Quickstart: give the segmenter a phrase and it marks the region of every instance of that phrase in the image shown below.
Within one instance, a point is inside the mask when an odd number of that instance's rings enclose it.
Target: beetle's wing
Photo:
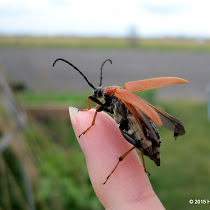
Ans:
[[[130,92],[134,93],[145,90],[156,88],[164,86],[178,84],[186,83],[189,82],[185,80],[180,78],[174,77],[161,77],[159,78],[155,78],[143,80],[135,81],[126,83],[124,86],[124,89]]]
[[[174,138],[176,139],[179,135],[183,135],[185,134],[185,130],[183,124],[180,119],[175,118],[169,114],[163,111],[152,105],[146,101],[143,101],[146,103],[155,110],[158,114],[162,122],[162,127],[164,127],[166,129],[170,130],[174,132]]]
[[[136,120],[133,121],[133,128],[139,133],[142,138],[142,139],[135,140],[134,139],[135,143],[134,145],[132,141],[132,136],[129,136],[129,134],[125,132],[121,131],[123,135],[126,139],[127,140],[135,146],[145,155],[155,162],[158,167],[160,164],[160,144],[161,142],[158,130],[153,121],[140,110],[132,105],[123,101],[123,102],[132,115]],[[139,123],[137,124],[139,125],[135,125],[135,122]],[[132,122],[132,118],[130,118],[131,123]]]
[[[155,144],[160,144],[160,137],[157,129],[153,121],[142,112],[142,111],[135,107],[130,104],[123,101],[123,102],[131,113],[135,118],[139,125],[142,130],[141,132],[143,132],[143,135],[141,134],[144,139],[149,139],[155,142]],[[144,129],[143,127],[144,124]]]
[[[144,113],[158,126],[162,126],[162,123],[160,118],[156,111],[150,106],[146,103],[145,102],[144,100],[128,91],[119,88],[115,91],[114,95],[119,99],[130,104],[139,109]]]

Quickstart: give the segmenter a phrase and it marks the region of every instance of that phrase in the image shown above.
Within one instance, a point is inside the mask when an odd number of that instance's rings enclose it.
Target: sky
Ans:
[[[130,33],[131,29],[135,30],[138,36],[145,37],[166,37],[164,36],[182,37],[210,38],[210,0],[123,0],[107,0],[103,1],[97,0],[37,0],[33,1],[27,0],[0,0],[0,34],[5,35],[48,35],[52,36],[57,35],[101,36],[121,37],[126,36]]]

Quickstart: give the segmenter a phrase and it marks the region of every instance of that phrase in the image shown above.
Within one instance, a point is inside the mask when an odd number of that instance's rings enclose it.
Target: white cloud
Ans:
[[[0,0],[0,33],[25,33],[48,34],[77,34],[88,35],[95,34],[118,35],[125,35],[127,28],[131,25],[135,25],[140,32],[140,34],[145,36],[162,35],[167,35],[210,36],[210,22],[209,24],[210,15],[209,11],[210,1],[206,0],[195,1],[183,0],[158,0],[154,1],[150,0],[131,0],[127,1],[113,0],[102,1],[96,0],[60,0],[39,0],[35,1],[21,0]]]

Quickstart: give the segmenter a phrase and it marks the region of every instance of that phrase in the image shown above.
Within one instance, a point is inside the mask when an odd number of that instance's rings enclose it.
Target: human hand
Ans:
[[[116,170],[109,179],[105,185],[102,185],[116,164],[120,156],[132,147],[132,145],[126,141],[120,132],[118,127],[114,120],[107,114],[103,112],[97,114],[95,125],[86,133],[79,138],[78,137],[92,122],[95,109],[92,109],[88,111],[79,111],[76,108],[70,107],[69,110],[72,125],[79,143],[85,155],[88,170],[91,182],[97,196],[106,210],[118,210],[153,209],[165,209],[156,195],[146,174],[136,151],[134,150],[119,164]]]

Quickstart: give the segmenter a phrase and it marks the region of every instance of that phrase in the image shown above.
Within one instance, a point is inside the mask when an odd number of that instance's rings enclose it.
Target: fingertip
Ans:
[[[98,197],[104,207],[108,209],[110,206],[115,207],[119,206],[119,204],[136,202],[137,201],[141,201],[141,198],[151,197],[151,195],[155,197],[155,194],[153,190],[139,158],[135,150],[130,153],[119,165],[116,170],[104,186],[103,184],[110,173],[116,164],[120,156],[130,149],[133,146],[125,140],[120,131],[117,124],[115,122],[111,117],[103,112],[97,114],[95,125],[86,133],[79,138],[78,137],[92,122],[95,111],[95,109],[87,111],[78,111],[78,109],[69,107],[69,110],[72,123],[76,136],[85,155],[91,182]],[[122,205],[120,209],[124,209]]]

